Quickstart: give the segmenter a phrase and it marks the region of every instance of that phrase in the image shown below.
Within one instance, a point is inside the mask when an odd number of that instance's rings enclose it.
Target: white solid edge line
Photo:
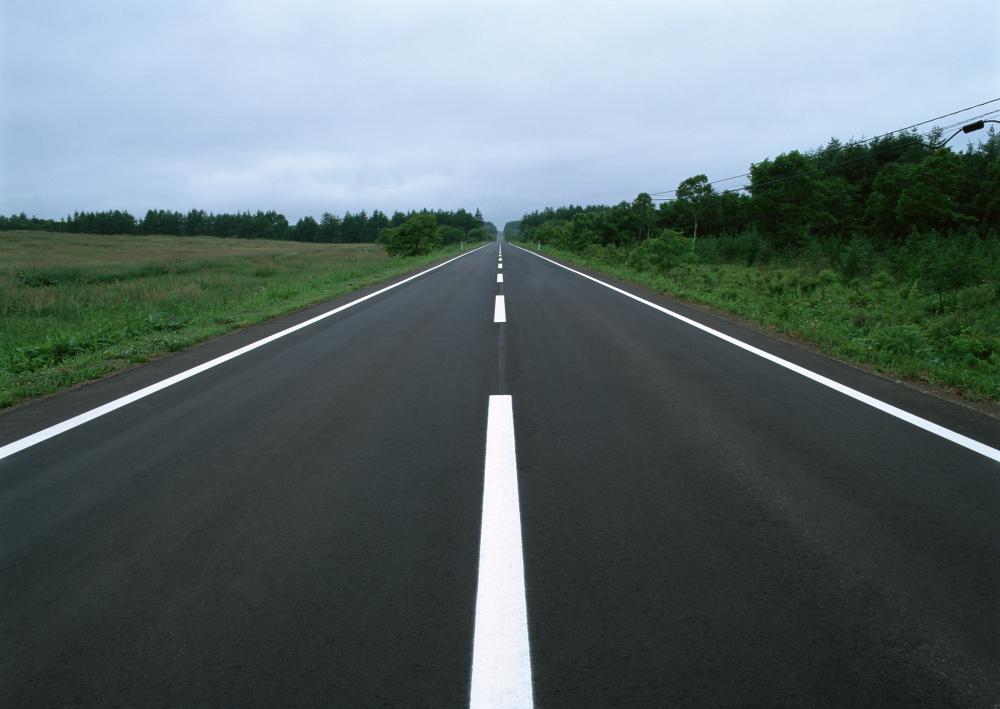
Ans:
[[[470,695],[471,709],[529,708],[533,707],[531,666],[525,590],[515,442],[511,395],[494,395],[489,397],[484,476],[483,504]]]
[[[483,246],[455,257],[360,298],[332,309],[310,319],[189,369],[37,432],[0,447],[0,460],[125,406],[265,345],[377,296],[433,271],[485,247]]]
[[[494,323],[506,323],[505,304],[504,295],[496,295],[495,300],[494,319]]]
[[[521,247],[515,247],[528,253],[661,312],[700,330],[847,396],[992,460],[1000,462],[1000,450],[987,445],[868,395],[755,347],[661,306],[581,272]]]
[[[497,283],[501,283],[504,281],[503,276],[503,274],[499,274],[498,272],[496,281]]]

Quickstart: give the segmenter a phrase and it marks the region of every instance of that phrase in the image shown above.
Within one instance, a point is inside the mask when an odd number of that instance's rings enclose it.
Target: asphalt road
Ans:
[[[516,248],[491,246],[66,432],[0,459],[0,706],[469,706],[475,650],[529,641],[530,658],[512,679],[503,663],[478,668],[502,699],[507,681],[527,686],[537,706],[993,706],[1000,703],[1000,463],[903,421]],[[354,299],[356,295],[0,415],[0,447]],[[998,421],[636,289],[628,289],[740,340],[995,448],[1000,447]],[[488,437],[496,394],[511,397],[517,463],[503,504],[492,505]],[[478,621],[495,595],[527,603],[526,632]],[[514,514],[487,525],[485,509]],[[505,322],[495,322],[497,294],[504,297]]]

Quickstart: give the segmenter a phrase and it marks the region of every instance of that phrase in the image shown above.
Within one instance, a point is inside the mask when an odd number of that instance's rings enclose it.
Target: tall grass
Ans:
[[[976,266],[959,287],[937,272],[948,257],[945,246],[927,243],[925,257],[902,249],[879,254],[862,240],[830,253],[818,248],[780,259],[763,252],[767,246],[749,234],[725,239],[699,241],[699,252],[693,255],[687,238],[675,244],[645,244],[633,249],[588,246],[581,254],[544,246],[545,253],[690,301],[720,308],[767,328],[817,344],[821,351],[893,375],[924,382],[973,400],[1000,402],[1000,243],[983,241],[969,244],[956,257]]]
[[[286,313],[390,277],[442,257],[444,252],[408,259],[388,257],[380,246],[369,244],[322,244],[192,237],[100,236],[17,231],[0,233],[0,408],[4,407],[182,349],[209,338]]]

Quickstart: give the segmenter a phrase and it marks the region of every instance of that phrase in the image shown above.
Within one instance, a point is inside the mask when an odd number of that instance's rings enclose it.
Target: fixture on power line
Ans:
[[[943,147],[961,132],[967,134],[984,128],[986,123],[996,123],[1000,124],[1000,121],[994,120],[985,120],[981,119],[965,125],[953,133],[947,140],[946,140],[935,147],[939,148]]]

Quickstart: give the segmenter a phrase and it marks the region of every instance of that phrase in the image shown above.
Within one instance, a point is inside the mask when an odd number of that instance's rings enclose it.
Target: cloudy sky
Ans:
[[[793,1],[524,2],[424,1],[309,2],[4,0],[0,5],[0,210],[55,218],[76,210],[127,209],[140,217],[149,208],[226,210],[278,209],[290,218],[349,210],[479,207],[497,225],[548,204],[617,202],[643,191],[665,190],[697,172],[715,179],[745,172],[750,163],[791,149],[816,147],[834,136],[846,139],[877,134],[1000,96],[1000,4],[996,0],[823,2]],[[966,115],[1000,108],[1000,102]]]

